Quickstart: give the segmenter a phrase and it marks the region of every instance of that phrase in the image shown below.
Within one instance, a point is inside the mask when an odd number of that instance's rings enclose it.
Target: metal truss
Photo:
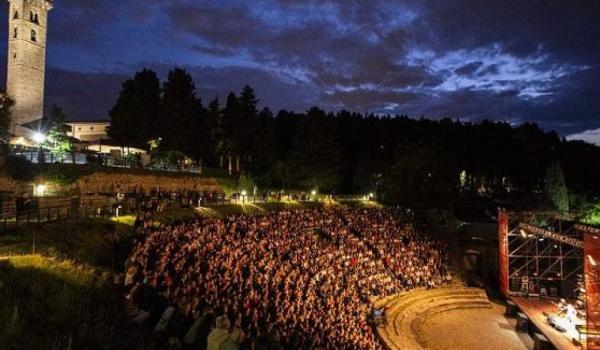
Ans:
[[[539,295],[541,289],[545,288],[549,295],[560,296],[561,285],[563,281],[573,280],[576,275],[583,273],[583,251],[582,234],[572,226],[572,218],[553,212],[538,212],[526,213],[510,213],[508,223],[508,259],[509,291],[510,295]]]

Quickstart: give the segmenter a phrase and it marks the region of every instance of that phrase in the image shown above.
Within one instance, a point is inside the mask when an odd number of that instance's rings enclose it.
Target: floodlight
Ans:
[[[35,188],[36,195],[39,196],[44,196],[44,195],[46,191],[46,185],[42,184],[38,184]]]
[[[34,141],[39,144],[44,143],[46,140],[46,135],[43,134],[39,132],[35,132],[32,136],[33,141]]]

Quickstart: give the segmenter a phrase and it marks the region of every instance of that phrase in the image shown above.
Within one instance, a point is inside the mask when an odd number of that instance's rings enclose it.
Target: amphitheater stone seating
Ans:
[[[386,305],[388,312],[388,323],[377,328],[377,333],[389,349],[416,350],[427,348],[422,327],[429,318],[439,313],[454,310],[477,308],[490,308],[491,305],[483,289],[465,287],[457,284],[453,285],[433,290],[418,289],[391,297],[376,304],[380,307]]]

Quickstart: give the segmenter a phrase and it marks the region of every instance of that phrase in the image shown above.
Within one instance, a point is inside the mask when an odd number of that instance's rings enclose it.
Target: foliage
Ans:
[[[291,166],[290,166],[294,181],[299,187],[307,190],[318,189],[322,191],[333,191],[340,180],[341,160],[341,145],[335,137],[335,127],[332,118],[326,116],[325,112],[313,106],[308,112],[306,118],[306,122],[299,128],[296,140],[288,159]]]
[[[151,153],[151,166],[158,169],[176,167],[185,159],[185,155],[181,152],[173,150],[168,150],[160,151],[161,150]]]
[[[248,196],[252,196],[254,190],[256,185],[255,184],[253,180],[249,177],[245,175],[241,175],[239,178],[238,183],[238,192],[241,193],[245,190]]]
[[[13,106],[14,102],[3,90],[0,90],[0,139],[6,139],[8,135],[10,122],[10,108]]]
[[[549,202],[554,209],[566,212],[569,210],[569,197],[565,180],[560,163],[554,162],[548,167],[545,180],[545,193]]]
[[[158,137],[157,133],[163,125],[159,119],[161,89],[159,80],[155,72],[145,69],[140,72],[137,72],[133,78],[124,82],[123,87],[114,107],[110,111],[111,124],[108,131],[108,135],[115,141],[120,143],[125,146],[134,146],[140,148],[147,148],[147,141]]]
[[[175,69],[168,73],[168,80],[163,84],[163,94],[161,104],[161,127],[160,131],[162,138],[160,146],[160,150],[177,151],[189,156],[196,154],[199,146],[203,141],[208,139],[207,129],[202,127],[202,107],[200,99],[196,97],[195,89],[195,85],[190,75],[184,69]]]
[[[318,188],[321,192],[354,193],[376,192],[390,203],[407,197],[411,184],[415,184],[418,194],[411,197],[413,201],[449,204],[462,173],[463,183],[459,190],[469,192],[483,191],[499,197],[524,198],[523,202],[534,203],[537,195],[543,191],[547,168],[557,159],[563,166],[564,178],[571,191],[600,195],[600,147],[578,141],[561,140],[555,132],[546,132],[532,122],[516,126],[503,122],[482,121],[476,123],[447,119],[434,120],[409,118],[402,115],[380,115],[355,113],[343,110],[336,113],[328,113],[315,107],[302,114],[281,110],[275,115],[267,108],[259,108],[260,101],[252,87],[245,86],[240,93],[230,92],[222,105],[215,97],[205,110],[201,104],[190,76],[184,70],[173,70],[164,84],[164,92],[159,95],[162,107],[158,117],[162,124],[157,129],[155,138],[162,136],[161,149],[180,152],[210,167],[219,167],[219,156],[239,157],[243,172],[252,177],[260,187],[309,189]],[[416,173],[436,175],[439,186],[426,185],[426,179],[415,177]],[[410,178],[397,181],[399,173],[407,173]],[[126,94],[128,87],[126,83],[122,94]],[[403,161],[399,153],[409,157]]]
[[[436,207],[446,207],[451,204],[458,185],[458,177],[453,176],[456,172],[456,165],[452,158],[443,150],[432,144],[422,142],[418,143],[408,143],[399,145],[395,153],[393,165],[385,175],[385,185],[382,196],[386,203],[397,203],[409,206],[418,205],[422,203]]]
[[[582,212],[582,216],[581,221],[587,224],[596,226],[600,226],[600,199],[596,199],[593,203],[590,203],[584,206]]]
[[[43,129],[47,131],[47,138],[45,143],[45,147],[52,150],[55,154],[63,154],[70,153],[72,149],[72,138],[68,137],[67,134],[68,127],[65,123],[66,121],[66,117],[61,107],[57,105],[52,105],[49,116],[45,118]]]

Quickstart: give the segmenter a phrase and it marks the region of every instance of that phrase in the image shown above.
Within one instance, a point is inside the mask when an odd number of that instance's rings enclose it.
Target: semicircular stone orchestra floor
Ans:
[[[422,328],[422,336],[425,340],[429,349],[434,350],[458,349],[465,350],[495,349],[512,350],[527,350],[534,347],[529,336],[516,334],[514,320],[507,320],[504,316],[504,306],[494,304],[491,309],[474,309],[454,310],[434,315],[426,321]]]
[[[410,350],[421,350],[425,349],[438,350],[454,349],[469,350],[492,349],[515,350],[528,350],[533,348],[533,343],[527,335],[515,332],[515,320],[504,318],[504,307],[497,304],[490,303],[483,290],[456,285],[446,287],[433,290],[417,290],[401,294],[385,301],[388,311],[388,322],[386,326],[377,328],[378,334],[386,344],[389,349]]]

